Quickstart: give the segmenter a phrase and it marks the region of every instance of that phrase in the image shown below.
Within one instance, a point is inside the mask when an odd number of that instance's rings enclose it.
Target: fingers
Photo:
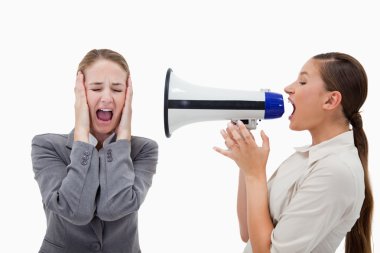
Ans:
[[[224,150],[223,155],[231,155],[229,151],[234,151],[236,148],[242,151],[252,148],[257,148],[258,146],[253,135],[240,120],[236,123],[238,124],[228,123],[226,130],[221,130],[221,134],[225,140],[225,144],[228,150]],[[262,139],[262,148],[269,149],[269,139],[267,135],[262,130],[260,134]],[[223,149],[217,148],[216,151],[220,152]]]
[[[240,121],[238,121],[236,125],[235,125],[231,123],[228,124],[228,130],[233,139],[241,148],[245,148],[247,144],[248,145],[256,145],[256,143],[253,137],[253,136],[243,123]]]
[[[223,155],[232,159],[232,153],[231,151],[236,148],[238,148],[238,144],[229,136],[231,136],[229,132],[231,131],[228,128],[227,131],[223,130],[220,131],[221,134],[225,141],[225,144],[227,148],[227,150],[217,147],[213,147],[214,150]]]
[[[262,147],[268,150],[270,149],[269,137],[267,136],[263,130],[261,130],[260,134],[263,142],[262,143]]]
[[[127,82],[127,87],[128,87],[132,86],[131,75],[132,74],[129,74]]]
[[[129,74],[126,85],[127,85],[126,89],[124,106],[122,112],[119,124],[116,129],[118,139],[126,139],[130,140],[131,138],[131,130],[132,110],[132,99],[133,95],[132,84],[130,74]]]
[[[132,100],[133,94],[132,81],[131,83],[130,78],[128,78],[128,84],[126,97],[126,101],[131,102]]]
[[[127,82],[126,96],[125,105],[129,107],[131,106],[133,94],[132,83],[131,79],[131,75],[129,74]]]
[[[76,97],[77,100],[82,98],[86,96],[85,92],[84,81],[84,76],[82,72],[80,71],[78,71],[76,79],[75,87],[74,89]]]
[[[251,144],[255,143],[253,134],[249,131],[245,125],[239,120],[238,123],[237,122],[240,132],[240,133],[242,137],[246,143]]]
[[[223,137],[225,141],[225,144],[229,151],[230,150],[231,150],[239,146],[236,142],[232,137],[232,135],[224,130],[221,130],[221,134]],[[227,129],[227,131],[228,131],[230,132],[231,131]]]
[[[82,72],[80,71],[78,71],[76,78],[76,83],[75,88],[84,88],[84,76]]]
[[[84,83],[84,76],[82,72],[78,71],[74,90],[75,92],[75,106],[74,104],[75,110],[75,129],[74,140],[79,140],[84,142],[88,142],[88,137],[90,122],[89,111],[87,103],[87,99],[86,94]]]
[[[213,147],[214,150],[219,153],[227,157],[231,158],[231,156],[230,151],[222,149],[222,148],[217,147]]]

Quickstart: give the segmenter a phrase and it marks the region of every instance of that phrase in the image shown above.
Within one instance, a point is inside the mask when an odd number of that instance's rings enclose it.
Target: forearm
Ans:
[[[135,177],[134,169],[130,155],[131,150],[130,147],[130,143],[125,140],[118,141],[107,146],[100,152],[100,159],[101,163],[100,172],[100,196],[97,208],[97,215],[103,220],[109,221],[121,218],[121,216],[134,211],[138,209],[138,201],[137,196],[133,188]]]
[[[253,252],[258,253],[264,253],[270,252],[271,239],[271,235],[273,228],[272,221],[270,215],[268,199],[268,193],[266,176],[264,175],[260,177],[251,176],[245,178],[247,197],[247,213],[248,227],[249,237],[253,248]]]
[[[239,181],[238,186],[237,207],[237,212],[239,223],[240,232],[241,238],[244,242],[247,242],[249,238],[247,224],[247,204],[246,187],[245,180],[243,172],[239,169]]]
[[[138,211],[144,199],[151,184],[152,178],[155,171],[156,162],[155,157],[139,161],[132,162],[130,155],[131,149],[131,143],[126,140],[120,140],[111,144],[105,148],[104,153],[101,157],[100,185],[101,189],[100,193],[100,197],[97,210],[98,215],[101,219],[109,221],[119,219],[133,212]]]
[[[75,224],[87,224],[93,217],[96,207],[95,202],[96,192],[99,186],[99,181],[97,152],[95,150],[91,145],[81,142],[74,142],[73,149],[71,156],[71,164],[67,167],[68,173],[66,177],[62,182],[60,189],[58,190],[56,198],[52,203],[50,200],[50,204],[59,205],[63,203],[62,197],[69,203],[72,209],[70,215]],[[61,199],[59,202],[59,196]]]
[[[88,144],[82,143],[74,143],[70,157],[71,163],[67,165],[59,158],[54,148],[43,139],[36,139],[33,141],[32,152],[33,168],[36,176],[35,177],[39,185],[45,207],[66,219],[74,224],[81,225],[86,224],[91,221],[95,211],[95,196],[99,185],[98,174],[98,160],[96,152],[93,147]]]

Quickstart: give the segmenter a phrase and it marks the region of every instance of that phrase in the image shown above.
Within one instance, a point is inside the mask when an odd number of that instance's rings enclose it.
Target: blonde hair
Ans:
[[[109,49],[93,49],[86,54],[79,64],[77,72],[82,71],[80,72],[84,73],[84,70],[90,66],[98,60],[103,59],[111,61],[119,65],[122,69],[126,71],[127,75],[127,79],[128,78],[130,73],[128,64],[124,57],[120,54],[116,52]]]

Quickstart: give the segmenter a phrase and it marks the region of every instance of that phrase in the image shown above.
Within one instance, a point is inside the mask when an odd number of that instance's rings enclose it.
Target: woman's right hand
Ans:
[[[84,75],[80,70],[77,74],[75,88],[74,87],[75,95],[75,124],[74,137],[74,141],[78,141],[89,142],[90,121],[89,110],[87,102],[86,92],[84,82]]]

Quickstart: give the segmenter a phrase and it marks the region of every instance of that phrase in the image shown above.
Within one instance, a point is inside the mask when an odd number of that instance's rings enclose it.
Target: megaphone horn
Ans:
[[[223,120],[242,120],[245,125],[250,129],[255,129],[257,124],[257,120],[280,118],[284,112],[284,107],[283,96],[278,93],[273,93],[268,90],[254,91],[226,89],[198,86],[185,81],[174,75],[170,67],[166,72],[164,99],[164,124],[166,137],[169,138],[174,131],[184,125],[202,121]]]

